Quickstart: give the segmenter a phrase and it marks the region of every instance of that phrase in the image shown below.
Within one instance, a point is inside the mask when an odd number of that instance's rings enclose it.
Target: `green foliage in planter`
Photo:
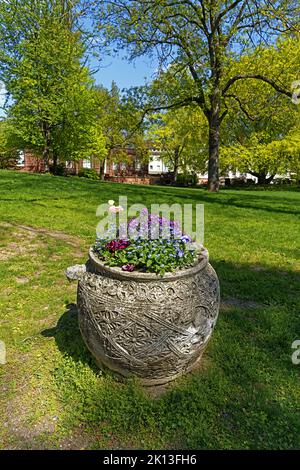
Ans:
[[[197,253],[200,247],[194,243],[189,235],[183,233],[181,225],[178,221],[170,220],[155,214],[148,213],[148,209],[144,208],[141,212],[141,218],[132,218],[127,225],[127,229],[128,239],[124,239],[116,238],[117,229],[113,222],[102,239],[98,238],[94,246],[94,251],[98,256],[102,260],[109,266],[119,266],[125,271],[130,271],[138,270],[146,272],[153,272],[163,276],[165,273],[192,266],[195,262],[197,257]],[[124,208],[116,207],[114,205],[109,208],[114,212]]]
[[[108,242],[104,240],[97,241],[94,247],[94,251],[98,254],[99,258],[106,262],[107,266],[120,266],[125,271],[132,271],[137,269],[146,272],[154,272],[163,276],[165,273],[192,266],[195,262],[195,250],[190,250],[185,242],[181,240],[173,239],[139,240],[131,240],[128,245],[123,249],[117,249],[112,251],[110,247],[114,242]]]

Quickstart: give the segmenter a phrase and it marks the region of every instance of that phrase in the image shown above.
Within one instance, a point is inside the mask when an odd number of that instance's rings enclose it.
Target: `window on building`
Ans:
[[[113,163],[113,169],[114,171],[118,170],[118,164],[117,163]]]
[[[153,170],[153,165],[150,165],[150,169]]]
[[[120,165],[120,169],[123,171],[127,170],[126,169],[126,163],[123,163],[123,161]]]
[[[21,151],[18,152],[17,165],[19,167],[24,167],[25,165],[25,152],[21,150]]]
[[[91,169],[92,165],[91,167],[91,160],[87,159],[86,159],[84,160],[83,161],[83,168],[90,169]]]

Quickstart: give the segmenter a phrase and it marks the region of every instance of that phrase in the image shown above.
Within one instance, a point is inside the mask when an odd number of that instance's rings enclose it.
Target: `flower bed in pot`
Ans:
[[[79,316],[79,326],[86,345],[99,363],[125,376],[133,375],[139,377],[144,385],[163,384],[194,368],[199,361],[211,335],[217,319],[219,308],[219,282],[215,272],[209,263],[207,251],[203,247],[193,244],[186,234],[176,238],[176,223],[159,217],[159,228],[168,223],[172,236],[167,239],[159,237],[155,240],[139,238],[131,239],[98,240],[89,252],[89,259],[85,266],[69,268],[66,275],[71,279],[78,279],[77,301]],[[149,231],[153,221],[149,214],[148,225]],[[136,218],[128,224],[136,224]]]

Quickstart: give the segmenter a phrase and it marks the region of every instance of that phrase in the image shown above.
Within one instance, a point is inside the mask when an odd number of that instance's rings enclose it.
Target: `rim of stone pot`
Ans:
[[[110,267],[104,264],[97,256],[94,252],[92,247],[90,247],[89,252],[89,259],[96,273],[107,274],[108,276],[126,280],[147,281],[160,280],[165,281],[174,280],[191,276],[197,273],[202,270],[207,266],[208,262],[208,257],[200,253],[197,260],[193,266],[172,272],[168,272],[161,276],[155,273],[142,272],[138,271],[128,272],[122,270],[121,267]]]

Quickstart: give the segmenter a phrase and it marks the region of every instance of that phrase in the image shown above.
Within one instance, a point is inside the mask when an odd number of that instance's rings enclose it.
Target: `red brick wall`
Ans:
[[[128,182],[136,182],[137,178],[145,180],[143,184],[152,184],[145,179],[148,175],[148,165],[146,164],[142,165],[138,171],[135,167],[135,153],[133,149],[127,149],[126,152],[130,158],[130,162],[126,162],[125,167],[119,162],[114,170],[114,163],[112,158],[108,157],[106,163],[106,176],[111,177],[117,177],[120,179],[128,178]],[[42,173],[46,171],[45,165],[43,160],[29,152],[25,152],[25,159],[24,166],[15,168],[21,172],[31,172]],[[77,175],[79,171],[83,168],[83,160],[71,162],[71,165],[66,168],[68,173]],[[99,175],[100,173],[101,162],[97,158],[93,158],[91,166]]]
[[[160,178],[155,176],[125,176],[113,176],[105,175],[105,180],[113,182],[121,183],[134,184],[148,185],[157,184],[160,180]]]
[[[93,158],[92,161],[92,167],[99,175],[100,173],[100,167],[101,165],[99,159]]]
[[[28,152],[25,152],[25,159],[24,166],[18,166],[15,168],[22,172],[33,172],[42,173],[46,171],[44,161],[40,158]],[[77,174],[83,167],[83,160],[71,162],[71,166],[67,168],[67,172],[71,174]],[[92,160],[92,168],[99,173],[100,171],[100,161],[94,157]]]
[[[124,178],[135,177],[145,177],[148,173],[148,164],[141,164],[139,169],[136,169],[136,154],[134,149],[127,148],[129,149],[125,149],[126,153],[129,158],[127,162],[114,163],[113,158],[115,152],[112,150],[107,158],[106,165],[106,175],[109,177],[116,177],[116,176]]]
[[[45,166],[44,161],[40,158],[33,155],[27,152],[25,152],[24,159],[24,166],[17,166],[16,169],[17,169],[21,172],[34,172],[41,173],[45,172]]]
[[[78,173],[83,167],[83,160],[79,160],[77,161],[71,162],[71,166],[67,168],[67,172],[71,174],[78,174]],[[92,158],[91,164],[91,168],[95,170],[99,175],[100,172],[100,162],[98,159],[94,158]]]

